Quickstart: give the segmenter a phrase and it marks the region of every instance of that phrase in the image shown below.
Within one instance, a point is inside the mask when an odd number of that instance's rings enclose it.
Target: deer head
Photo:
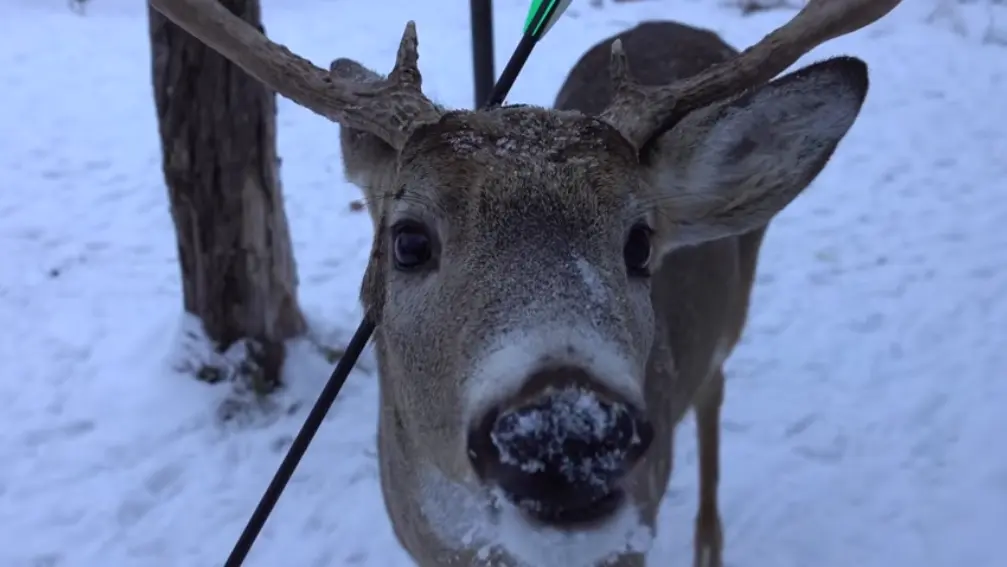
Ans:
[[[653,439],[652,413],[642,389],[655,331],[650,277],[669,250],[739,234],[765,225],[812,182],[855,120],[868,90],[867,65],[851,56],[826,60],[772,80],[814,46],[867,25],[892,10],[899,0],[811,0],[794,19],[733,59],[687,79],[660,87],[638,84],[619,42],[613,42],[610,69],[616,97],[600,116],[526,106],[508,106],[475,111],[443,109],[422,95],[414,24],[407,24],[392,71],[385,77],[343,58],[324,70],[272,42],[213,0],[150,0],[156,9],[279,93],[341,125],[346,175],[364,190],[374,227],[374,242],[361,296],[378,326],[376,340],[381,376],[381,457],[387,498],[392,477],[429,475],[480,492],[496,493],[503,511],[528,525],[568,531],[591,530],[617,522],[629,505],[625,489]]]

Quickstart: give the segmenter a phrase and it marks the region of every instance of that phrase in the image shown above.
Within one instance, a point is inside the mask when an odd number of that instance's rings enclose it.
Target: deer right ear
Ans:
[[[660,217],[672,222],[662,251],[747,232],[764,226],[809,185],[824,167],[858,115],[868,90],[867,66],[862,61],[849,57],[838,57],[809,66],[725,101],[715,103],[686,115],[677,125],[653,141],[645,154],[652,183],[662,194]]]
[[[385,216],[376,218],[371,252],[361,284],[360,297],[364,310],[374,323],[381,323],[385,299],[387,235],[384,230]]]
[[[393,148],[376,135],[360,130],[340,126],[340,142],[345,178],[363,191],[367,207],[376,230],[381,216],[381,199],[379,194],[380,188],[389,186],[395,173],[397,153]],[[331,62],[330,72],[341,79],[350,80],[360,83],[376,82],[382,80],[382,76],[353,60],[342,58]]]
[[[389,145],[375,135],[362,131],[340,126],[340,142],[345,178],[363,191],[365,202],[375,228],[382,213],[381,187],[390,187],[396,171],[397,152]]]

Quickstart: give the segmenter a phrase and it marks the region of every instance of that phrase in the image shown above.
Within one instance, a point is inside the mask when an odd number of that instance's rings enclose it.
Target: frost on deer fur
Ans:
[[[621,347],[597,334],[594,330],[584,325],[554,323],[544,325],[531,324],[495,338],[483,348],[481,355],[475,356],[463,403],[463,420],[471,420],[498,401],[514,394],[519,390],[525,378],[546,358],[558,364],[568,363],[589,368],[606,386],[633,403],[644,406],[640,385],[635,377],[640,375],[641,369],[635,367]]]
[[[612,520],[600,527],[576,532],[571,532],[529,525],[517,511],[501,498],[497,499],[502,509],[493,544],[489,547],[502,550],[521,563],[522,567],[556,566],[571,567],[599,567],[616,556],[627,553],[646,553],[651,549],[654,533],[641,521],[638,509],[634,506],[623,507]]]
[[[609,296],[608,290],[604,285],[602,279],[597,270],[588,260],[577,256],[574,261],[584,283],[587,287],[592,301],[600,304],[608,300]]]
[[[424,470],[420,504],[424,515],[444,546],[457,550],[478,549],[477,556],[483,561],[504,555],[517,562],[517,567],[561,566],[566,567],[597,567],[609,559],[624,553],[647,553],[653,545],[654,533],[642,521],[635,505],[625,505],[609,523],[584,531],[570,532],[529,524],[520,510],[499,493],[478,491],[451,481],[431,467]]]

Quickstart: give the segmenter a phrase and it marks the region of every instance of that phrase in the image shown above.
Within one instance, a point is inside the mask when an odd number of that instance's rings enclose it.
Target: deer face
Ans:
[[[402,152],[396,193],[382,202],[377,246],[383,249],[370,268],[383,283],[376,301],[381,304],[380,343],[386,399],[401,410],[398,418],[423,455],[445,476],[495,494],[531,522],[564,527],[593,523],[611,517],[623,503],[623,485],[653,437],[641,388],[654,331],[649,278],[653,260],[654,208],[638,169],[635,150],[610,125],[576,113],[559,113],[515,106],[488,112],[448,114],[437,124],[420,129]]]

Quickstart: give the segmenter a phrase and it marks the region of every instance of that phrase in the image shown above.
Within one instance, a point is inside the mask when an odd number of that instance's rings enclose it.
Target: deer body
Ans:
[[[654,278],[651,292],[656,318],[656,338],[651,354],[645,384],[646,399],[664,409],[656,413],[656,442],[642,465],[651,467],[658,491],[640,497],[652,503],[645,517],[652,528],[670,476],[674,450],[674,428],[691,404],[695,409],[699,455],[700,500],[695,529],[696,565],[719,565],[722,540],[717,495],[719,476],[719,414],[723,399],[724,377],[722,366],[743,332],[746,320],[749,300],[765,226],[748,233],[667,251]],[[600,115],[610,103],[614,92],[605,71],[610,43],[619,38],[634,67],[634,75],[642,84],[657,85],[684,79],[737,55],[737,51],[713,32],[667,21],[645,22],[596,44],[580,58],[561,88],[554,104],[555,108],[577,110],[590,115]]]
[[[768,222],[817,177],[858,115],[868,88],[866,64],[852,57],[833,58],[770,81],[815,45],[869,24],[892,9],[899,0],[811,0],[793,20],[741,54],[708,32],[668,22],[650,22],[596,44],[575,66],[551,109],[512,105],[476,111],[448,111],[422,96],[415,29],[408,24],[392,72],[385,78],[351,60],[337,59],[327,72],[274,44],[211,0],[149,0],[157,9],[279,92],[340,124],[345,173],[365,192],[374,230],[372,253],[361,290],[362,303],[374,323],[380,386],[378,449],[384,501],[398,539],[420,567],[643,567],[671,471],[674,427],[691,405],[696,408],[700,457],[700,502],[695,531],[695,566],[721,567],[722,539],[717,505],[719,414],[723,393],[723,365],[743,331],[760,242]]]
[[[642,385],[643,398],[651,410],[654,438],[651,448],[638,465],[631,491],[633,500],[639,504],[639,525],[621,525],[621,532],[599,530],[596,536],[609,539],[594,556],[583,551],[584,542],[570,542],[570,549],[564,549],[562,536],[541,542],[554,554],[541,557],[542,564],[578,565],[587,555],[590,567],[605,558],[620,566],[643,565],[642,553],[607,555],[614,548],[645,544],[647,533],[653,531],[672,468],[674,427],[694,401],[700,430],[702,501],[696,529],[699,545],[719,559],[720,530],[716,502],[719,414],[723,385],[722,364],[742,333],[764,227],[753,231],[667,252],[652,280],[651,294],[655,330]],[[388,411],[379,428],[379,445],[388,457],[381,460],[385,500],[399,538],[421,566],[520,565],[517,559],[483,548],[502,537],[498,534],[480,536],[494,521],[485,511],[492,509],[492,502],[466,489],[463,481],[452,481],[435,473],[432,478],[414,465],[425,462],[424,447],[412,444],[408,426]],[[599,115],[611,101],[611,82],[605,72],[611,41],[620,38],[630,60],[642,62],[633,69],[641,83],[657,85],[692,75],[737,53],[713,33],[670,22],[649,22],[595,44],[574,67],[555,101],[556,109],[575,110],[588,115]],[[392,180],[385,174],[395,167],[374,167],[380,147],[367,148],[359,133],[343,129],[343,148],[351,178],[361,178],[357,169],[378,173],[370,185],[361,179],[369,195],[379,195],[394,190],[391,186],[377,187]],[[394,354],[380,353],[382,392],[394,392],[406,369],[389,367]],[[510,165],[506,149],[497,156],[500,167],[523,171],[539,170],[535,155],[522,155]],[[430,510],[451,502],[464,502],[464,507],[431,515]],[[518,186],[529,181],[507,178],[503,185]],[[530,186],[548,187],[533,174]],[[376,342],[379,352],[385,348],[380,330]],[[458,524],[444,533],[443,522]],[[384,157],[391,165],[395,154],[389,151]],[[526,198],[534,200],[536,188]],[[393,399],[383,404],[395,408]]]

